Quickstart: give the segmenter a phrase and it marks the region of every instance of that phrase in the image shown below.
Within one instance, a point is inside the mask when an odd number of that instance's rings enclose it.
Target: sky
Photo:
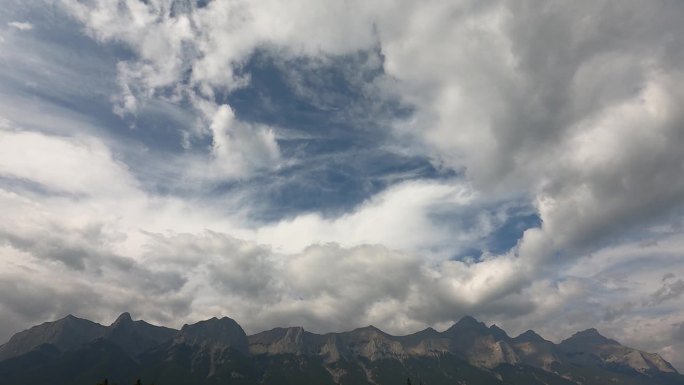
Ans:
[[[684,371],[684,88],[684,2],[676,0],[466,0],[290,1],[196,0],[3,0],[0,22],[0,342],[33,325],[72,314],[109,325],[124,310],[152,323],[175,327],[216,316],[231,316],[250,334],[278,326],[301,326],[313,332],[344,331],[371,324],[398,335],[432,326],[441,331],[466,314],[502,327],[514,336],[530,328],[556,342],[590,326],[626,345],[658,353]]]

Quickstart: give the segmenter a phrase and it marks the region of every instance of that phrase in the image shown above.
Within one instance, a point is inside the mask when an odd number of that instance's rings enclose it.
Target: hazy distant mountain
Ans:
[[[445,384],[517,385],[603,385],[611,383],[633,385],[684,385],[684,377],[659,355],[631,349],[602,336],[594,329],[583,331],[556,345],[530,330],[514,338],[495,325],[489,327],[471,317],[465,317],[442,333],[430,328],[405,336],[393,336],[371,326],[340,333],[314,334],[300,327],[278,328],[248,336],[237,322],[227,317],[210,319],[175,330],[151,325],[143,321],[133,321],[128,313],[124,313],[109,327],[71,316],[58,321],[43,324],[17,334],[0,349],[0,383],[4,385],[26,385],[51,383],[77,385],[93,384],[107,377],[111,382],[132,383],[137,377],[160,385],[261,384],[265,385],[310,384],[374,385],[405,384],[408,377],[414,384],[437,385]]]

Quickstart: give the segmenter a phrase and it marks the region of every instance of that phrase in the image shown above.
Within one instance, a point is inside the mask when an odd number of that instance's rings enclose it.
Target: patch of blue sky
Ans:
[[[540,217],[535,213],[529,213],[529,208],[520,208],[516,207],[508,210],[506,220],[493,232],[489,236],[486,243],[487,250],[494,254],[500,254],[506,252],[515,246],[522,237],[525,231],[532,228],[541,228],[542,222]]]
[[[241,70],[243,74],[249,74],[250,82],[248,86],[217,97],[217,103],[229,103],[240,120],[274,126],[278,133],[278,142],[283,158],[295,161],[269,174],[263,174],[251,181],[227,182],[217,187],[215,193],[225,192],[251,184],[259,187],[254,189],[255,201],[259,203],[252,213],[254,220],[275,220],[305,212],[317,212],[327,216],[337,215],[350,209],[392,184],[406,179],[431,179],[452,177],[454,173],[437,170],[426,157],[403,154],[389,149],[392,139],[387,128],[381,126],[392,120],[407,117],[410,109],[394,101],[371,100],[373,92],[363,88],[381,73],[381,67],[367,67],[368,56],[376,53],[361,52],[356,55],[329,59],[323,64],[302,58],[284,60],[267,51],[259,51],[254,54]]]
[[[314,162],[305,162],[253,181],[260,188],[255,188],[253,192],[254,202],[261,202],[254,206],[251,214],[254,220],[272,221],[306,212],[317,212],[326,217],[334,217],[349,211],[371,197],[395,183],[403,180],[416,179],[438,178],[442,176],[426,159],[404,157],[389,153],[382,154],[377,153],[336,155],[337,159],[325,160],[318,164]]]
[[[292,131],[298,131],[299,135],[290,132],[289,135],[330,139],[349,138],[367,141],[376,144],[388,135],[387,125],[391,120],[410,115],[410,107],[401,105],[395,100],[386,100],[380,97],[373,85],[373,80],[382,74],[382,62],[377,60],[369,62],[368,56],[378,56],[377,52],[360,52],[355,55],[327,58],[323,63],[320,59],[294,58],[284,58],[269,50],[259,50],[240,68],[240,74],[250,76],[250,84],[229,94],[219,95],[217,102],[228,102],[242,120],[261,123]]]
[[[460,249],[453,250],[450,259],[455,260],[478,262],[484,254],[497,255],[504,254],[516,246],[526,230],[541,227],[541,221],[528,202],[519,199],[503,202],[487,202],[466,207],[446,208],[439,212],[431,215],[431,219],[438,222],[445,228],[452,229],[455,235],[466,232],[471,232],[476,237],[480,231],[479,237],[472,238],[471,242],[460,245]]]

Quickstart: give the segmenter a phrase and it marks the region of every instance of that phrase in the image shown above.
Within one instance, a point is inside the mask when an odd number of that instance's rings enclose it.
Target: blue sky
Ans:
[[[299,325],[313,331],[339,331],[372,324],[394,333],[407,333],[429,326],[443,328],[467,314],[517,333],[532,328],[556,342],[583,328],[596,327],[611,338],[660,354],[681,368],[684,363],[684,245],[681,240],[684,175],[683,55],[683,5],[673,1],[482,1],[276,2],[157,0],[46,0],[31,2],[8,0],[0,13],[0,291],[0,341],[35,323],[72,313],[106,323],[124,310],[152,322],[173,326],[219,315],[233,316],[251,333],[276,326]]]

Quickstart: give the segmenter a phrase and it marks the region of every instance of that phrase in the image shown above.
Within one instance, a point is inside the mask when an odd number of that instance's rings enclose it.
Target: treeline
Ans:
[[[109,384],[108,379],[104,379],[104,381],[96,384],[97,385],[119,385],[116,383]],[[143,384],[140,379],[137,379],[134,385],[143,385]],[[147,385],[156,385],[153,383],[149,384]]]
[[[104,381],[97,384],[98,385],[110,385],[109,382],[106,378]],[[140,379],[138,379],[135,383],[134,385],[143,385]],[[406,385],[412,385],[410,378],[407,378]],[[422,380],[419,384],[419,385],[423,385]],[[117,385],[119,384],[113,383],[112,385]],[[148,385],[156,385],[152,383]]]
[[[110,385],[109,382],[106,378],[104,381],[97,384],[98,385]],[[143,384],[139,378],[135,383],[134,385],[143,385]],[[410,378],[407,378],[406,385],[412,385]],[[419,385],[423,385],[422,380],[419,384]],[[117,385],[119,384],[113,383],[112,385]],[[156,385],[152,383],[148,385]]]

